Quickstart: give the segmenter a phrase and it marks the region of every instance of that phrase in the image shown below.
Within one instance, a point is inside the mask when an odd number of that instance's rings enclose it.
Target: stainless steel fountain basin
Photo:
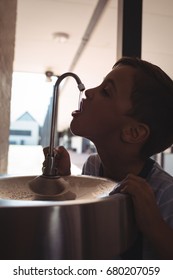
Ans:
[[[108,195],[115,185],[113,181],[93,177],[81,176],[68,176],[63,178],[70,184],[70,189],[77,195],[75,200],[54,201],[38,200],[36,195],[30,190],[28,182],[34,178],[33,176],[23,176],[21,177],[8,177],[0,179],[0,238],[1,242],[0,259],[64,259],[112,259],[117,258],[132,245],[136,237],[136,228],[132,204],[130,197],[122,194]]]

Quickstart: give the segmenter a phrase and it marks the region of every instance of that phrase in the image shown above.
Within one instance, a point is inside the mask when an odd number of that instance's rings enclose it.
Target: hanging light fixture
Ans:
[[[69,34],[64,32],[54,32],[53,35],[52,34],[54,40],[60,43],[65,43],[69,38]]]

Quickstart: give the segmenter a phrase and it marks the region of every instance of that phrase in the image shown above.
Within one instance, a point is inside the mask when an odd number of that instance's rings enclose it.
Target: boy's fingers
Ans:
[[[48,154],[49,148],[50,147],[44,147],[43,150],[44,156],[46,156]]]
[[[66,149],[62,146],[57,146],[59,147],[55,147],[54,150],[55,155],[57,158],[60,157],[61,153],[62,154],[66,155],[67,153]],[[43,150],[44,156],[46,156],[49,152],[49,147],[44,147]]]

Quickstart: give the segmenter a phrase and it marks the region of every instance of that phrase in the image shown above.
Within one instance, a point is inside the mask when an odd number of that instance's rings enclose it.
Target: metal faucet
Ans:
[[[81,92],[85,90],[85,86],[84,85],[81,81],[79,77],[75,74],[71,72],[67,72],[58,77],[58,78],[54,86],[53,95],[52,115],[51,122],[51,127],[50,140],[49,151],[45,159],[44,164],[42,171],[43,171],[43,176],[56,177],[57,177],[58,171],[55,162],[54,146],[55,138],[55,134],[56,130],[58,105],[59,89],[59,86],[62,80],[67,77],[69,76],[73,77],[76,81],[78,86],[79,91]]]

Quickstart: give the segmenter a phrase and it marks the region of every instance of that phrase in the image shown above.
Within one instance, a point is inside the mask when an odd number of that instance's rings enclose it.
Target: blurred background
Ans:
[[[81,0],[0,0],[1,26],[5,28],[0,31],[1,80],[0,84],[1,104],[0,127],[3,132],[1,136],[0,169],[0,174],[40,174],[43,160],[42,148],[49,145],[50,124],[53,88],[58,76],[66,72],[71,71],[79,75],[86,88],[93,87],[99,84],[110,70],[117,59],[124,55],[134,55],[158,65],[173,78],[173,0],[165,0]],[[59,143],[69,150],[72,160],[72,174],[80,174],[82,166],[89,154],[95,151],[95,147],[90,141],[71,135],[69,128],[71,117],[71,112],[78,107],[79,92],[73,79],[69,78],[61,84],[59,100],[57,132],[59,136]],[[156,155],[157,159],[168,172],[172,173],[172,152],[171,148],[160,155]],[[7,60],[11,59],[11,67],[8,74],[8,81],[6,65],[3,61],[5,53]],[[8,51],[12,53],[10,58]],[[7,96],[7,85],[9,87]]]

